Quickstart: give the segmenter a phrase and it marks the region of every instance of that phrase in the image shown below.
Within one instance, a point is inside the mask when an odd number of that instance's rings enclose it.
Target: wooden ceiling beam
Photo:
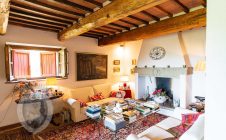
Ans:
[[[11,10],[10,12],[10,16],[19,17],[17,18],[22,18],[30,20],[33,20],[38,22],[42,22],[50,24],[59,25],[57,26],[67,27],[68,25],[64,23],[59,22],[46,19],[36,17],[27,15],[14,12]]]
[[[100,28],[105,28],[116,31],[117,32],[121,32],[122,30],[117,28],[108,26],[106,25],[107,26],[103,26]]]
[[[206,8],[207,5],[206,0],[201,0],[202,5]]]
[[[186,7],[183,3],[178,0],[173,0],[175,1],[177,5],[181,7],[185,13],[189,13],[190,10],[188,10],[190,9]]]
[[[121,28],[126,30],[130,30],[130,28],[126,26],[121,25],[114,23],[113,23],[108,24],[110,25]]]
[[[143,19],[130,15],[128,17],[135,20],[139,21],[145,24],[149,24],[149,21],[147,21]]]
[[[156,21],[160,21],[160,18],[156,16],[155,16],[152,14],[146,11],[144,11],[140,12],[147,16],[151,18]]]
[[[34,29],[43,30],[47,31],[58,32],[59,30],[54,28],[50,28],[43,26],[36,25],[28,23],[26,23],[22,22],[24,23],[16,21],[11,21],[10,19],[9,24],[10,24],[18,26],[26,27]]]
[[[41,13],[50,15],[56,17],[60,17],[64,19],[69,19],[75,21],[79,20],[77,19],[79,18],[74,18],[67,16],[62,15],[54,13],[55,12],[47,12],[49,11],[39,9],[25,5],[26,4],[17,3],[13,1],[12,0],[11,5],[12,7],[16,7],[14,6],[19,7],[25,9],[30,10]]]
[[[60,22],[70,24],[72,24],[72,20],[64,19],[54,16],[43,13],[37,12],[33,10],[24,9],[19,7],[15,7],[14,5],[11,5],[11,7],[10,11],[14,11],[13,12],[22,14],[31,16],[41,18],[47,19]]]
[[[95,5],[101,8],[103,7],[103,4],[100,2],[93,0],[85,0],[85,1]]]
[[[154,6],[157,8],[161,11],[167,14],[169,18],[170,17],[173,17],[173,14],[166,10],[160,6],[158,5],[159,6]]]
[[[88,12],[94,12],[94,10],[90,8],[83,6],[73,2],[71,2],[67,0],[52,0],[62,4],[73,7],[74,8],[82,10]]]
[[[118,21],[120,21],[127,24],[131,25],[135,27],[139,27],[140,26],[136,24],[129,21],[123,20],[125,19],[121,19]]]
[[[9,12],[9,1],[11,0],[1,0],[0,5],[1,9],[0,10],[0,35],[2,35],[6,33],[8,24]]]
[[[83,34],[87,35],[96,36],[96,37],[100,38],[104,37],[102,35],[98,35],[93,33],[87,33],[89,32]]]
[[[126,32],[125,32],[111,36],[102,38],[103,39],[99,39],[98,44],[100,46],[118,43],[130,41],[132,41],[144,39],[156,37],[168,34],[177,32],[191,29],[195,28],[199,28],[205,26],[206,26],[206,9],[201,9],[190,13],[171,18],[166,19],[152,24]]]
[[[31,0],[23,0],[34,4],[36,4],[43,7],[58,11],[69,14],[81,17],[85,17],[85,15],[77,12],[72,11],[62,8],[57,7],[55,6],[49,5],[45,3],[41,2],[43,1]]]
[[[82,36],[92,38],[99,39],[99,37],[97,36],[95,36],[87,34],[81,34],[83,35],[79,35]]]
[[[115,32],[105,29],[101,28],[97,28],[92,30],[97,31],[110,34],[114,34]]]
[[[59,40],[65,40],[81,34],[88,31],[108,24],[128,16],[137,13],[146,9],[150,8],[168,1],[168,0],[122,0],[113,0],[111,3],[85,17],[80,20],[72,26],[67,28],[61,32],[60,32],[59,36]]]
[[[25,22],[30,23],[36,25],[43,26],[51,28],[56,28],[54,29],[62,30],[64,27],[56,25],[49,24],[47,23],[39,22],[35,21],[22,18],[14,17],[15,16],[11,16],[8,18],[12,21],[15,21],[13,20],[20,22],[24,23],[23,22],[27,23]]]
[[[92,31],[86,32],[89,33],[94,33],[100,35],[107,35],[108,36],[110,34],[101,32],[90,30]]]

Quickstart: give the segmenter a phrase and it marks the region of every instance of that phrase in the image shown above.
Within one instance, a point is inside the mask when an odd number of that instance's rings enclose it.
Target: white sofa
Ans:
[[[176,108],[170,116],[157,124],[151,127],[137,135],[131,134],[127,137],[127,140],[162,140],[172,138],[174,138],[174,136],[166,130],[167,130],[170,128],[177,126],[181,124],[181,114],[189,113],[193,112],[192,111],[180,108]],[[203,140],[204,138],[204,114],[203,114],[199,116],[199,117],[194,123],[179,139],[180,140]]]
[[[121,99],[110,97],[110,93],[112,90],[112,85],[110,84],[99,84],[101,85],[96,85],[88,87],[78,88],[71,90],[69,97],[66,101],[68,105],[71,112],[71,118],[74,122],[78,122],[87,119],[86,114],[85,116],[86,107],[81,107],[79,102],[76,100],[79,99],[87,103],[88,106],[92,105],[97,104],[101,105],[102,104],[114,101],[117,101]],[[90,96],[92,96],[100,92],[101,92],[105,99],[104,99],[97,101],[90,102],[89,97]]]

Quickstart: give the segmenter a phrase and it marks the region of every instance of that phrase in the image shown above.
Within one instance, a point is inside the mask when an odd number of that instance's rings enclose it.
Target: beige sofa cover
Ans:
[[[106,84],[95,85],[92,87],[88,87],[78,88],[71,90],[70,96],[67,100],[67,105],[68,103],[71,114],[71,118],[74,122],[78,122],[87,119],[87,116],[85,115],[86,107],[80,107],[80,103],[76,100],[79,99],[87,103],[88,106],[96,104],[101,105],[105,103],[111,102],[113,101],[117,101],[121,99],[110,97],[109,97],[110,95],[111,89],[112,91],[111,84]],[[100,91],[105,98],[105,99],[97,101],[91,102],[89,101],[89,97],[95,95],[95,93],[100,93]]]

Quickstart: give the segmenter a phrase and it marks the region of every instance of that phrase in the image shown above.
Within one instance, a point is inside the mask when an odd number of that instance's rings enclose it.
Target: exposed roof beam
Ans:
[[[90,8],[83,6],[73,2],[71,2],[67,0],[53,0],[55,1],[65,5],[70,6],[74,8],[89,12],[94,12],[94,10]]]
[[[110,25],[124,29],[129,30],[130,30],[130,28],[126,26],[120,25],[115,23],[111,23],[108,25]]]
[[[117,28],[108,26],[106,25],[107,26],[103,26],[100,28],[105,28],[119,32],[123,31],[122,30]]]
[[[142,11],[143,14],[150,17],[151,18],[156,21],[160,21],[160,18],[151,14],[151,13],[144,11]]]
[[[9,12],[9,1],[11,0],[1,0],[0,5],[1,9],[0,10],[0,35],[2,35],[6,33],[7,28],[8,24]]]
[[[107,5],[93,13],[80,20],[79,19],[79,23],[75,23],[73,26],[69,27],[62,31],[59,35],[59,39],[62,40],[68,39],[81,34],[90,30],[100,27],[128,16],[144,10],[150,8],[168,1],[168,0],[122,0],[114,0],[109,4]]]
[[[106,33],[95,31],[92,30],[86,33],[94,33],[100,35],[108,35],[110,34]]]
[[[154,6],[157,8],[168,15],[168,17],[173,17],[173,14],[163,8],[162,7],[158,5],[159,6]]]
[[[103,38],[98,41],[99,46],[107,45],[112,44],[130,41],[140,40],[143,39],[156,37],[168,34],[177,32],[201,27],[206,26],[206,9],[201,9],[190,13],[171,18],[166,19],[152,24],[126,32]]]
[[[27,23],[25,22],[30,23],[36,25],[38,25],[52,28],[52,27],[56,29],[61,30],[63,29],[63,27],[56,25],[49,24],[47,23],[39,22],[35,21],[22,18],[14,17],[15,16],[11,16],[8,18],[12,21],[15,21],[13,20],[20,22],[24,23],[23,22]]]
[[[95,28],[97,29],[93,29],[93,30],[106,33],[110,34],[114,34],[115,32],[105,29],[101,28]]]
[[[129,21],[123,20],[125,19],[120,19],[119,21],[123,22],[130,25],[137,27],[138,27],[140,26],[136,24]]]
[[[85,0],[85,1],[93,4],[101,8],[103,7],[103,4],[100,2],[93,0]]]
[[[25,22],[21,23],[23,22],[13,21],[9,21],[9,24],[11,24],[19,26],[31,28],[35,29],[49,31],[56,32],[60,31],[58,29],[46,27],[44,26],[35,25],[30,23],[23,23]]]
[[[43,10],[38,9],[30,7],[25,5],[19,4],[12,2],[11,3],[11,9],[14,9],[22,11],[19,13],[24,13],[28,14],[32,16],[36,16],[38,15],[44,17],[49,17],[53,19],[58,20],[69,22],[71,23],[72,22],[76,20],[77,20],[77,18],[73,18],[69,17],[54,13],[55,12],[50,12]]]
[[[58,22],[46,19],[35,17],[23,14],[18,13],[11,11],[10,12],[10,16],[12,16],[24,19],[33,20],[38,22],[42,22],[50,24],[59,25],[57,26],[67,27],[67,24],[65,24]]]
[[[12,12],[10,12],[10,17],[15,17],[21,19],[26,19],[26,20],[38,22],[47,24],[59,27],[63,28],[68,26],[66,25],[64,25],[56,23],[46,20],[43,21],[43,20],[33,18],[22,15]]]
[[[89,34],[81,34],[83,35],[79,35],[82,36],[92,38],[99,39],[99,37],[98,36],[94,36]]]
[[[145,24],[149,24],[149,21],[144,20],[140,18],[130,15],[128,17],[141,22]]]
[[[28,10],[24,11],[20,9],[22,8],[15,9],[13,8],[15,7],[11,6],[10,12],[13,11],[11,12],[19,13],[25,15],[36,17],[40,18],[47,19],[59,22],[70,24],[72,24],[72,21],[68,20],[70,21],[67,20],[59,19],[56,17],[49,15],[43,14],[38,12],[30,11],[32,10]]]
[[[205,7],[207,6],[206,1],[207,0],[201,0],[202,5]]]
[[[73,15],[79,16],[80,17],[84,17],[84,15],[83,14],[72,11],[65,9],[57,7],[50,5],[47,4],[40,1],[34,0],[24,0],[34,4],[36,4],[40,6],[48,8],[54,10],[66,13]]]
[[[189,8],[188,8],[182,3],[178,0],[174,0],[183,10],[185,13],[189,13],[190,9],[189,11]]]
[[[92,33],[87,33],[89,32],[85,33],[85,35],[90,35],[95,36],[99,38],[102,38],[103,36],[104,35],[99,35]]]

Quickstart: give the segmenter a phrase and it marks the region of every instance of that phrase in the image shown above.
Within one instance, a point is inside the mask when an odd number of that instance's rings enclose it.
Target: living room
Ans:
[[[225,63],[221,60],[225,59],[224,48],[224,31],[223,27],[226,18],[223,14],[224,1],[216,3],[203,0],[144,0],[137,2],[129,0],[122,1],[96,0],[91,1],[87,0],[65,1],[61,0],[37,1],[27,0],[23,1],[13,0],[4,0],[0,3],[1,7],[0,19],[1,31],[0,42],[1,46],[0,75],[0,95],[0,139],[48,139],[126,139],[130,140],[141,139],[159,140],[164,139],[199,140],[206,138],[207,140],[224,139],[223,130],[225,126],[218,126],[216,122],[223,124],[225,115],[222,111],[224,106],[224,83]],[[118,124],[112,129],[111,113],[103,114],[103,107],[106,113],[110,107],[115,117],[123,116]],[[43,122],[34,121],[37,114],[41,115]],[[21,68],[27,74],[21,75],[16,69]],[[133,114],[129,121],[124,115]],[[75,17],[80,14],[85,14],[76,21]],[[210,93],[214,92],[219,93],[217,96]],[[186,120],[186,115],[193,119]],[[215,127],[221,127],[217,132]],[[214,15],[221,15],[220,19]],[[61,24],[64,18],[65,25]],[[27,64],[21,62],[26,60]],[[23,88],[24,84],[28,90]],[[148,113],[144,113],[144,108]]]

